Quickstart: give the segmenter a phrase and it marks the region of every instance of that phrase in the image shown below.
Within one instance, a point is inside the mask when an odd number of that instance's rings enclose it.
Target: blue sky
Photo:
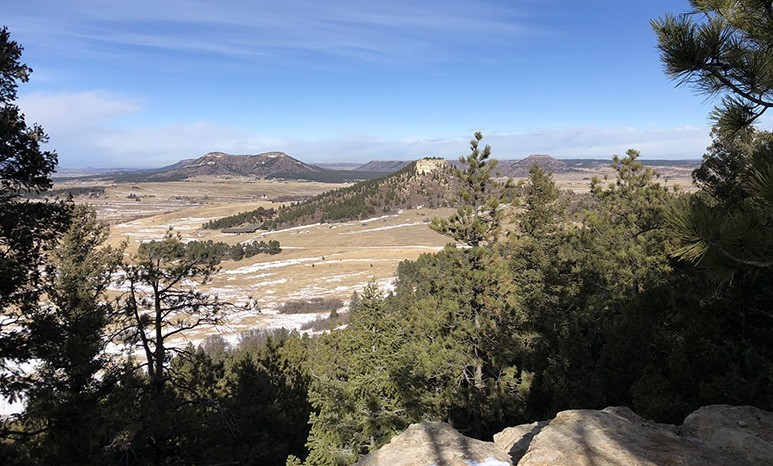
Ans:
[[[425,1],[223,0],[166,0],[119,2],[99,0],[7,1],[1,21],[25,49],[23,60],[34,70],[30,82],[19,87],[19,104],[29,119],[44,126],[63,167],[155,167],[216,151],[243,154],[280,150],[309,163],[419,158],[426,155],[455,158],[468,152],[468,142],[474,131],[482,131],[498,159],[519,159],[538,152],[561,158],[607,158],[635,147],[647,158],[700,158],[709,142],[711,103],[669,80],[663,75],[649,21],[664,14],[688,11],[688,1],[596,0]]]

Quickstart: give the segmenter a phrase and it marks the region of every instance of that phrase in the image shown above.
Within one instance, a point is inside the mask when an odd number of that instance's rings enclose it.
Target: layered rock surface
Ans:
[[[417,424],[412,424],[406,430],[380,449],[360,459],[355,465],[360,466],[417,466],[421,465],[454,466],[508,466],[513,464],[507,454],[495,444],[466,437],[456,431],[448,424],[441,422],[425,422]]]
[[[701,408],[686,418],[682,426],[659,424],[642,418],[627,408],[612,407],[601,410],[572,410],[560,412],[551,420],[508,428],[494,436],[494,443],[471,439],[463,436],[444,423],[428,422],[413,425],[382,448],[361,459],[357,464],[361,466],[419,466],[500,466],[513,464],[520,466],[651,466],[662,465],[685,466],[717,466],[721,465],[760,466],[773,464],[773,413],[754,408],[714,405]]]

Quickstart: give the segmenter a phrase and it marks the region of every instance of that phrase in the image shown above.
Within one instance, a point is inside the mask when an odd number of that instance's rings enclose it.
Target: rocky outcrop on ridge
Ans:
[[[357,464],[363,466],[409,465],[424,466],[434,465],[495,466],[511,465],[524,466],[654,466],[658,465],[691,466],[760,466],[773,464],[773,413],[747,406],[712,405],[701,408],[687,417],[681,427],[644,420],[626,407],[612,407],[601,410],[571,410],[559,412],[553,420],[511,427],[495,435],[493,443],[466,438],[444,423],[428,423],[414,424],[382,448],[362,458]]]

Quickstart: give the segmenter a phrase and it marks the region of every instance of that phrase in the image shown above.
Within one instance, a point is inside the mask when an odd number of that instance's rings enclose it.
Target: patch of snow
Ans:
[[[351,277],[364,274],[366,272],[355,272],[357,273],[352,273],[330,276],[325,278],[324,281],[327,283],[336,282],[340,282]]]
[[[509,466],[509,463],[499,460],[492,458],[486,458],[484,461],[480,462],[473,460],[465,460],[467,466]]]
[[[343,233],[339,234],[358,234],[377,231],[389,230],[393,229],[413,226],[420,225],[427,225],[423,222],[414,222],[412,223],[406,223],[402,224],[385,226],[381,227],[354,231]]]
[[[278,230],[266,231],[263,235],[288,232],[292,231],[301,230],[314,227],[317,227],[321,225],[320,223],[316,223],[314,224],[304,225],[295,227],[285,228],[287,229]]]
[[[0,417],[10,416],[12,415],[21,413],[23,410],[25,405],[24,400],[17,400],[12,402],[8,399],[4,397],[0,397]]]
[[[257,287],[261,287],[270,285],[283,284],[288,282],[287,278],[282,278],[282,279],[260,282],[253,285],[251,286]]]
[[[390,218],[394,218],[398,216],[399,215],[385,215],[377,217],[362,220],[360,221],[361,223],[368,222],[372,222],[383,219]]]
[[[233,274],[248,274],[253,272],[301,264],[306,262],[317,261],[321,260],[321,257],[317,257],[313,258],[306,258],[292,259],[281,261],[277,261],[257,263],[249,266],[241,267],[236,269],[223,271],[221,273],[228,275]]]

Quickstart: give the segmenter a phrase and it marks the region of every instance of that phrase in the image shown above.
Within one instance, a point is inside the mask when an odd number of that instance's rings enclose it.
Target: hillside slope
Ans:
[[[412,161],[395,160],[393,161],[371,161],[354,169],[358,171],[392,173],[397,171],[412,163]]]
[[[306,224],[358,220],[389,212],[421,206],[432,208],[449,206],[455,198],[457,182],[450,164],[443,159],[424,159],[410,163],[395,173],[382,177],[359,182],[354,185],[329,191],[306,200],[281,207],[269,218],[263,217],[265,213],[244,212],[217,220],[217,225],[237,226],[249,218],[251,222],[262,217],[263,223],[263,229],[279,229]]]

